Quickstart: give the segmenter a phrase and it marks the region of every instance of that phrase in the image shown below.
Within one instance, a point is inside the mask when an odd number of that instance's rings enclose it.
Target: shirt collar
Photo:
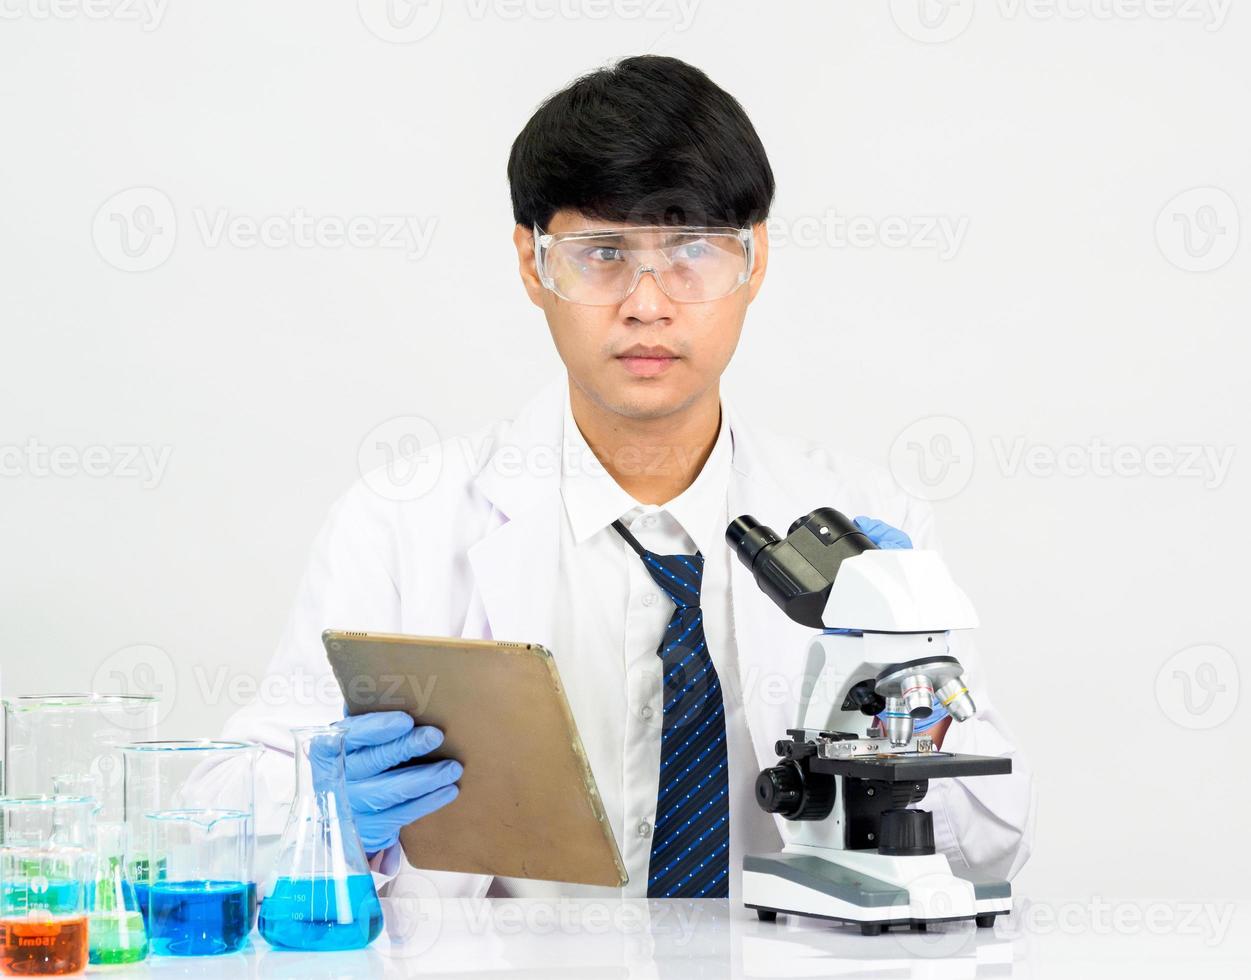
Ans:
[[[619,519],[639,513],[655,513],[666,511],[679,523],[703,554],[710,555],[721,542],[726,520],[727,495],[733,452],[733,441],[726,415],[722,409],[718,436],[703,467],[690,486],[674,499],[663,505],[641,505],[617,483],[596,458],[576,425],[569,400],[566,394],[562,448],[561,492],[575,542],[580,543]]]

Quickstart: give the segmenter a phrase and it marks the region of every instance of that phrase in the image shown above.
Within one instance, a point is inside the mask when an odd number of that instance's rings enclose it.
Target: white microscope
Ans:
[[[781,912],[855,923],[867,936],[896,925],[924,931],[928,923],[971,919],[984,928],[1011,909],[1010,884],[952,868],[946,857],[935,851],[931,813],[911,806],[924,798],[931,778],[1005,774],[1011,771],[1010,759],[946,753],[935,749],[931,736],[914,734],[914,724],[940,703],[958,724],[977,711],[957,660],[949,654],[948,632],[977,627],[975,610],[936,552],[921,550],[880,550],[839,511],[823,507],[794,522],[785,540],[747,514],[734,520],[725,536],[763,591],[794,621],[820,630],[808,648],[797,724],[776,745],[780,764],[759,773],[755,799],[764,810],[785,817],[782,852],[744,856],[742,898],[765,921]]]

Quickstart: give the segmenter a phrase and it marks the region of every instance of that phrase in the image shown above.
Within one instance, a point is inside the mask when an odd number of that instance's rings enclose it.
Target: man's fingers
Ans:
[[[410,715],[402,711],[382,711],[369,713],[348,718],[336,724],[345,730],[345,751],[349,753],[359,748],[386,743],[395,740],[414,728],[415,723]]]
[[[363,747],[349,753],[346,758],[346,774],[349,781],[364,779],[376,775],[412,759],[426,754],[442,744],[443,734],[439,729],[432,726],[421,726],[410,730],[398,738],[383,744]]]
[[[437,763],[414,766],[354,781],[348,785],[353,811],[377,813],[405,803],[416,798],[453,783],[462,775],[463,769],[459,762],[448,760]]]
[[[458,796],[459,788],[453,784],[441,787],[425,795],[377,813],[364,813],[356,815],[357,828],[365,851],[371,854],[385,849],[397,842],[400,829],[450,803]]]

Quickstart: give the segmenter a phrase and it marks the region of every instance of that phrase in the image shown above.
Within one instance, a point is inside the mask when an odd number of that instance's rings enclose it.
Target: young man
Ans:
[[[764,596],[724,543],[728,522],[744,512],[781,527],[818,506],[833,506],[853,517],[881,547],[936,547],[931,509],[904,495],[879,468],[761,432],[722,400],[718,382],[735,350],[749,305],[763,285],[769,254],[765,224],[775,183],[764,149],[740,105],[698,70],[674,58],[634,57],[580,79],[542,105],[515,140],[508,166],[520,278],[531,301],[543,311],[567,373],[515,416],[470,439],[443,443],[435,488],[414,501],[398,502],[359,483],[338,502],[318,540],[289,625],[269,670],[277,681],[327,677],[320,635],[324,627],[534,641],[552,649],[630,877],[628,896],[736,896],[743,854],[780,848],[778,827],[754,802],[754,776],[776,760],[772,744],[793,722],[806,628],[791,622]],[[955,864],[1010,878],[1027,859],[1032,801],[1029,773],[1002,728],[968,641],[952,640],[981,708],[975,719],[949,728],[945,717],[931,731],[948,750],[1014,757],[1011,777],[934,780],[927,797],[938,846]],[[440,744],[442,733],[391,712],[350,721],[349,790],[372,865],[380,875],[413,874],[395,843],[400,827],[456,799],[459,763],[445,762],[383,772]],[[341,707],[334,699],[321,705],[246,708],[233,717],[226,733],[264,742],[258,807],[261,833],[278,834],[290,789],[289,728],[333,720]],[[445,894],[483,894],[491,883],[486,877],[423,872]],[[495,892],[546,896],[600,891],[546,882],[496,881]],[[661,681],[675,665],[700,680],[698,697]],[[678,740],[664,738],[683,718],[695,719]],[[542,458],[561,460],[559,468],[515,464]]]

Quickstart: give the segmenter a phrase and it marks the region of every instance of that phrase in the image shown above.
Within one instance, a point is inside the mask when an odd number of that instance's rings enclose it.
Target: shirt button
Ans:
[[[640,710],[640,716],[645,720],[651,719],[654,713],[653,708],[649,705],[644,705]]]
[[[637,830],[639,838],[646,838],[650,836],[652,829],[651,825],[648,821],[644,820],[639,823]]]
[[[653,592],[649,592],[642,597],[642,604],[649,607],[654,605],[658,598],[657,594]]]
[[[654,515],[649,515],[644,518],[643,523],[644,527],[651,528],[656,525],[657,519]]]

